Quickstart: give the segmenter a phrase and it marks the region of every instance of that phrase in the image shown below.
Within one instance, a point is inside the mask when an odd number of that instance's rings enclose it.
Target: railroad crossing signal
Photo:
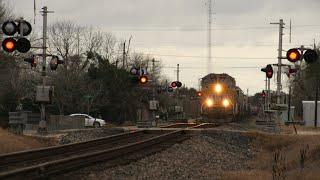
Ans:
[[[266,92],[263,90],[261,94],[264,99],[266,96]]]
[[[34,56],[33,56],[29,58],[25,58],[24,61],[30,63],[31,67],[36,67],[37,66],[37,62]]]
[[[3,40],[2,45],[3,50],[9,53],[11,53],[15,51],[16,50],[21,53],[25,53],[29,51],[31,47],[30,41],[26,38],[23,36],[27,36],[31,33],[32,29],[32,28],[30,23],[22,19],[23,20],[17,20],[18,24],[17,25],[15,21],[7,21],[3,23],[1,28],[3,32],[6,36],[10,36]],[[15,35],[16,33],[20,34],[16,36]]]
[[[271,79],[273,76],[273,69],[271,65],[270,64],[266,66],[266,74],[267,78]]]
[[[273,77],[273,69],[271,65],[269,63],[266,67],[261,69],[261,71],[266,73],[266,77],[270,79],[271,78]]]
[[[314,50],[310,49],[302,49],[294,48],[289,50],[288,49],[286,57],[289,61],[294,63],[298,61],[303,59],[309,64],[314,62],[317,61],[318,57],[319,57],[318,53]],[[299,50],[304,51],[302,50],[306,50],[303,55]]]
[[[172,81],[174,82],[170,82],[172,83],[170,84],[172,88],[180,88],[182,85],[183,84],[179,81]]]
[[[58,56],[52,56],[52,60],[51,58],[49,65],[51,70],[54,70],[52,71],[56,70],[59,64],[63,64],[65,62],[62,60],[60,60]]]

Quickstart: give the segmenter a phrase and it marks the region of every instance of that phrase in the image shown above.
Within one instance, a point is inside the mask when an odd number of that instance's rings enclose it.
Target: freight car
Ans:
[[[247,97],[240,88],[236,86],[236,82],[234,78],[229,75],[224,73],[222,74],[217,74],[211,73],[202,78],[201,85],[201,91],[202,95],[200,99],[200,106],[202,119],[206,122],[227,122],[236,121],[242,118],[246,114],[248,107],[248,99]]]

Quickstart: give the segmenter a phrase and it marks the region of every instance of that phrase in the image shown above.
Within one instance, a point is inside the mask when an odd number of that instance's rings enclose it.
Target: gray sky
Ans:
[[[63,19],[71,19],[81,25],[96,26],[106,31],[111,31],[120,39],[128,39],[132,34],[133,38],[132,44],[135,51],[151,55],[162,61],[164,66],[163,74],[171,79],[175,79],[173,67],[179,62],[181,69],[180,80],[189,87],[198,87],[198,79],[207,74],[207,13],[206,0],[110,0],[106,1],[98,0],[37,0],[37,9],[45,5],[56,13],[49,15],[49,23]],[[264,75],[259,69],[269,63],[277,63],[278,25],[270,25],[270,22],[279,22],[280,18],[284,19],[286,26],[284,38],[284,50],[301,45],[311,46],[314,40],[319,41],[319,35],[320,25],[319,21],[320,9],[320,0],[306,0],[302,1],[294,0],[214,0],[213,31],[212,66],[213,72],[218,73],[225,72],[235,77],[238,85],[245,91],[248,87],[251,94],[264,89]],[[33,0],[7,0],[15,10],[17,14],[31,20],[33,19]],[[289,23],[292,19],[292,43],[289,45]],[[41,18],[38,14],[37,21],[37,26],[41,26]],[[272,81],[272,89],[275,85],[275,77]],[[286,77],[282,86],[286,87]]]

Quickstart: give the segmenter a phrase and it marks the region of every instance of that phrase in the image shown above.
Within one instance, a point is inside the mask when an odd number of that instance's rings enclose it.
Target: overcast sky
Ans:
[[[81,25],[95,26],[106,31],[112,32],[120,39],[127,39],[133,35],[132,46],[136,51],[151,55],[162,61],[164,67],[163,74],[171,79],[175,79],[174,68],[178,62],[181,68],[180,80],[188,87],[198,87],[198,79],[207,74],[207,7],[206,0],[81,0],[36,0],[38,11],[45,5],[55,13],[48,16],[48,23],[63,19],[70,19]],[[320,24],[319,20],[320,14],[320,0],[306,0],[302,1],[294,0],[214,0],[213,7],[214,11],[213,18],[212,57],[212,68],[214,73],[228,73],[236,79],[238,85],[245,91],[249,88],[250,94],[260,91],[264,88],[264,74],[259,70],[267,64],[277,62],[278,25],[270,25],[270,22],[278,22],[281,17],[287,25],[284,31],[284,50],[301,45],[311,46],[314,40],[320,41]],[[33,0],[5,0],[14,8],[16,13],[26,19],[33,20]],[[292,19],[292,43],[289,45],[289,24]],[[41,18],[38,14],[37,21],[37,26],[41,26]],[[276,82],[272,79],[272,89]],[[286,87],[285,78],[282,85]]]

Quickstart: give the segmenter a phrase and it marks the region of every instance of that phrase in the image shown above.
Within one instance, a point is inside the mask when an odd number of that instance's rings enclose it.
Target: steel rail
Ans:
[[[139,130],[141,131],[137,131],[108,136],[109,137],[100,138],[93,140],[84,142],[72,143],[64,145],[55,146],[24,151],[9,153],[0,155],[0,170],[5,170],[10,166],[14,166],[20,163],[27,163],[30,161],[35,161],[46,158],[55,157],[62,155],[67,155],[65,154],[71,155],[77,153],[80,151],[86,151],[93,148],[97,146],[104,145],[107,143],[111,143],[127,138],[132,138],[148,132],[144,130]]]
[[[110,160],[128,154],[133,153],[146,148],[159,144],[172,141],[187,134],[184,130],[179,130],[177,131],[171,132],[141,141],[118,147],[99,151],[65,158],[27,167],[14,170],[2,173],[0,173],[0,179],[18,179],[22,177],[25,179],[44,178],[50,177],[54,175],[60,174],[77,168],[89,165],[94,163],[99,162]]]

